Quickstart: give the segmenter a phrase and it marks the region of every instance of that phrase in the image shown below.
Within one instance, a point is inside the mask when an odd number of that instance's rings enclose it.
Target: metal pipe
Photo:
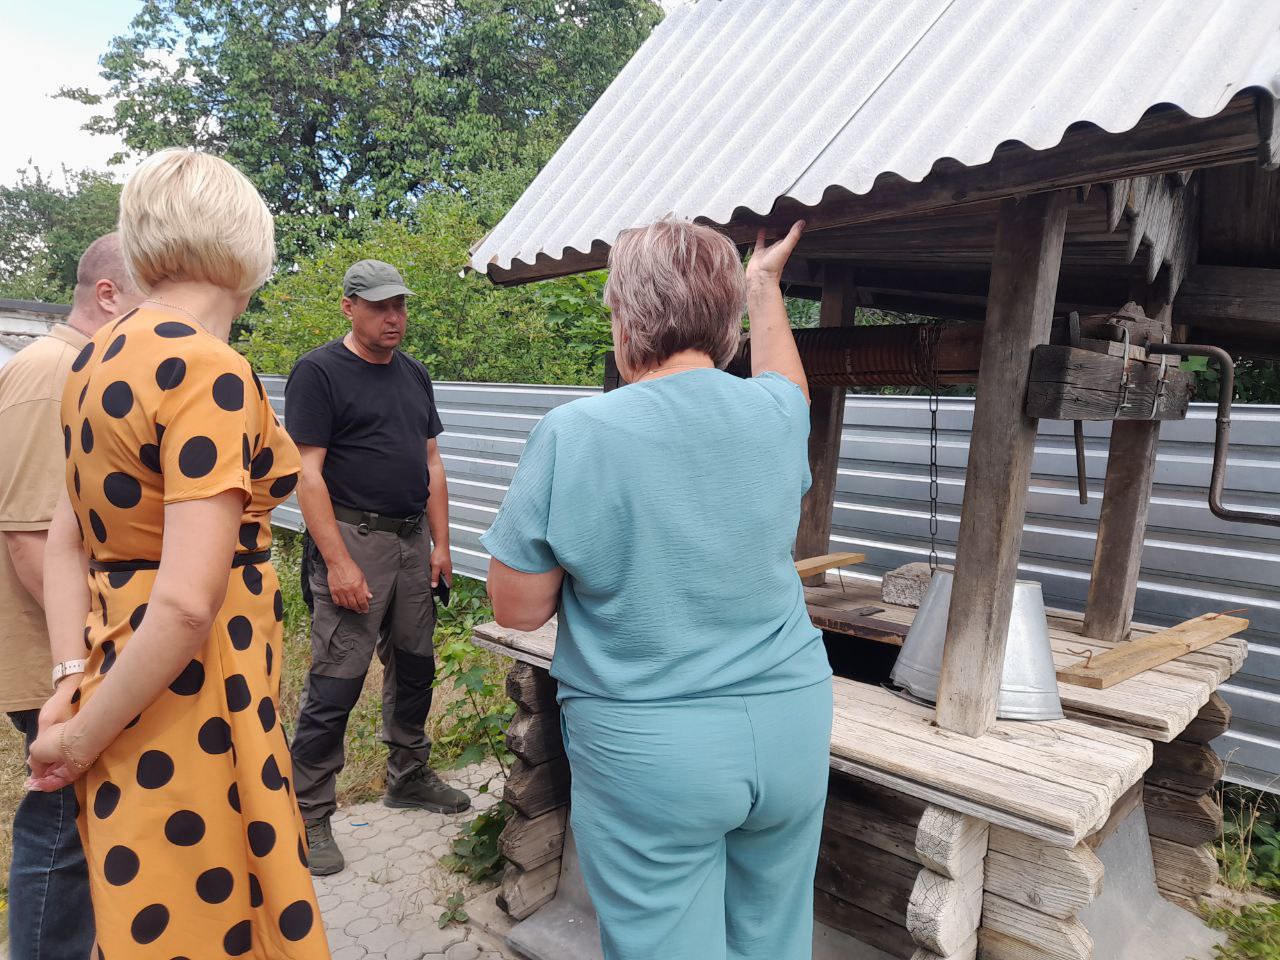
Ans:
[[[1280,526],[1280,516],[1251,511],[1234,510],[1224,507],[1221,499],[1226,475],[1232,400],[1234,393],[1234,361],[1226,351],[1216,346],[1171,343],[1148,345],[1147,352],[1152,355],[1171,354],[1181,356],[1203,356],[1217,363],[1220,373],[1219,391],[1213,463],[1208,499],[1211,512],[1219,518],[1230,521]]]

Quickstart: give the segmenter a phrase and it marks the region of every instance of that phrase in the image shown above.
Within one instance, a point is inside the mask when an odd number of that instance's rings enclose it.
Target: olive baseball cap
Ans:
[[[366,259],[353,264],[345,273],[343,281],[343,297],[357,297],[370,301],[380,301],[399,295],[411,296],[416,294],[405,285],[399,272],[391,265],[382,261],[371,259]]]

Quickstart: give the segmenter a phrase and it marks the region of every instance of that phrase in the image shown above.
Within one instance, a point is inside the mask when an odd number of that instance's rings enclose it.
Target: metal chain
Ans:
[[[939,528],[938,517],[939,486],[938,479],[938,422],[939,398],[938,367],[936,349],[941,333],[941,324],[935,322],[922,325],[920,333],[921,358],[925,382],[929,391],[930,437],[929,490],[930,511],[929,522],[930,548],[928,561],[931,573],[936,571],[938,565],[937,538]]]

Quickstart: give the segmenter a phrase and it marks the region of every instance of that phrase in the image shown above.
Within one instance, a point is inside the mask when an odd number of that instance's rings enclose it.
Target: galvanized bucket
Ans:
[[[997,713],[1001,719],[1041,720],[1063,718],[1041,587],[1037,581],[1020,581],[1015,584]],[[922,700],[936,703],[953,579],[952,573],[939,570],[935,572],[891,674],[892,681]]]

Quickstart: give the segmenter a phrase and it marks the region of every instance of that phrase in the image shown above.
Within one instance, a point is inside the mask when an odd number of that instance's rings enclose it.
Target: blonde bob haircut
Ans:
[[[252,183],[230,163],[209,154],[182,149],[170,149],[156,153],[142,162],[121,191],[119,230],[125,264],[141,290],[147,291],[162,281],[204,281],[244,296],[259,288],[271,273],[275,255],[274,219]]]
[[[609,253],[609,274],[603,299],[626,338],[619,337],[616,345],[623,367],[636,371],[654,368],[682,349],[706,352],[720,369],[730,363],[739,346],[746,295],[744,270],[736,248],[726,236],[709,227],[671,218],[622,232]]]

